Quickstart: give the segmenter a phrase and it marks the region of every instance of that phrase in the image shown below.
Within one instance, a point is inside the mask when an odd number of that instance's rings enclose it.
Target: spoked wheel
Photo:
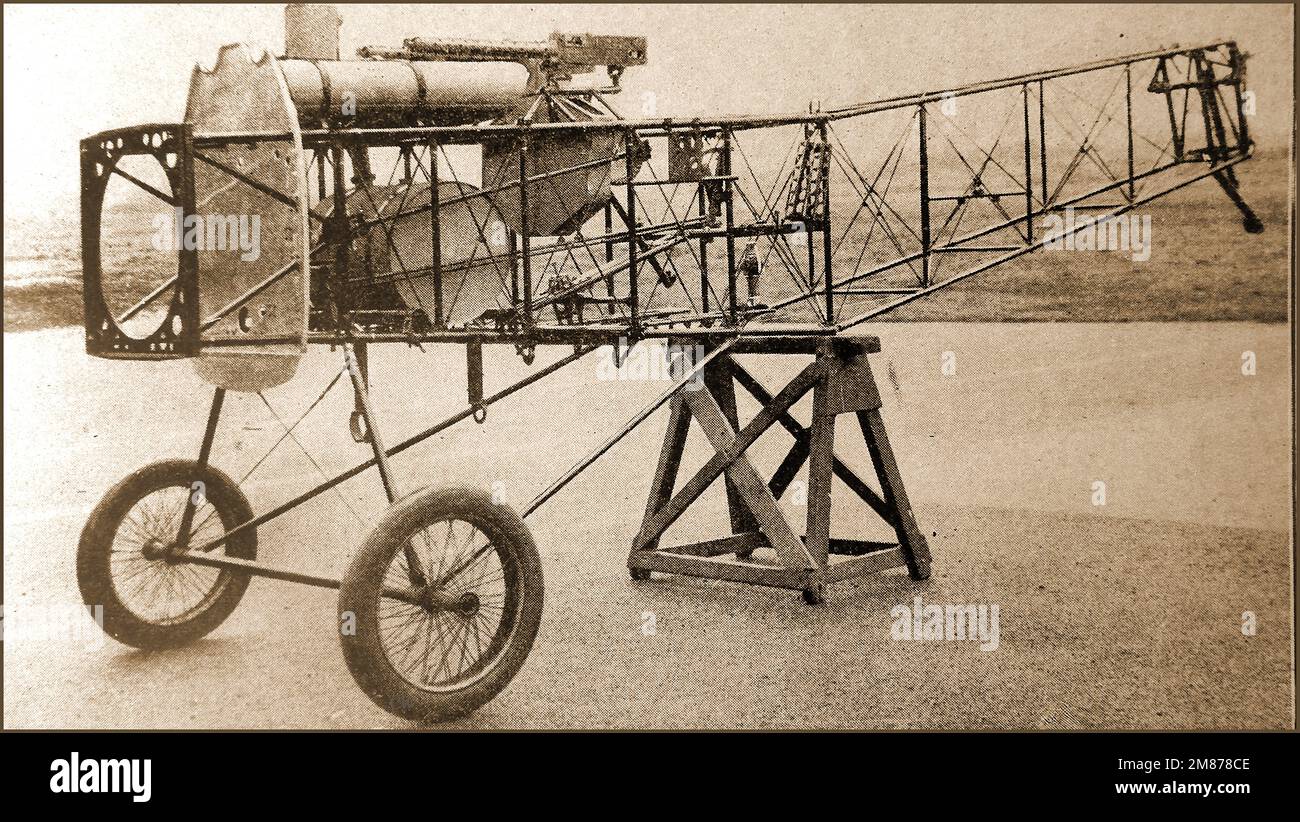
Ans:
[[[391,507],[359,550],[342,581],[339,606],[342,644],[346,662],[357,683],[376,704],[403,718],[421,722],[442,721],[464,716],[491,700],[508,684],[524,663],[538,631],[543,603],[543,576],[536,547],[523,521],[507,506],[494,503],[488,494],[470,488],[421,490]]]
[[[186,505],[193,498],[195,505],[186,545],[194,547],[254,518],[249,503],[235,483],[220,470],[188,460],[169,460],[142,467],[111,489],[93,511],[82,532],[77,555],[78,580],[83,599],[93,615],[102,607],[103,630],[120,642],[142,649],[158,649],[186,644],[212,631],[234,610],[251,580],[246,574],[176,562],[169,550],[179,543]],[[256,559],[257,537],[253,528],[214,550],[215,554],[251,560]]]

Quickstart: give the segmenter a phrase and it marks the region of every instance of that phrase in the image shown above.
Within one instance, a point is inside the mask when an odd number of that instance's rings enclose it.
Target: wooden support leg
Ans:
[[[813,419],[809,443],[809,465],[807,495],[806,545],[811,556],[818,568],[824,569],[828,565],[831,516],[831,489],[833,474],[835,416],[829,409],[827,385],[833,375],[814,389]]]
[[[733,379],[733,363],[730,357],[724,356],[712,363],[704,372],[704,386],[713,396],[724,417],[733,430],[740,429],[736,400],[736,394]],[[729,474],[724,478],[731,526],[733,535],[751,533],[758,528],[754,515],[747,506],[734,481]],[[748,559],[752,554],[752,550],[742,550],[735,555],[740,559]]]
[[[690,424],[690,416],[680,392],[670,402],[670,418],[665,438],[648,497],[644,516],[645,520],[650,520],[672,496]],[[629,555],[629,566],[633,579],[644,580],[649,578],[650,571],[633,567]],[[655,550],[658,546],[658,537],[645,543],[644,550]]]
[[[916,522],[897,463],[888,439],[879,408],[857,412],[857,417],[880,482],[885,502],[895,515],[894,527],[911,577],[916,580],[927,579],[930,575],[931,558],[927,543]]]
[[[814,391],[812,424],[807,438],[808,470],[806,528],[804,540],[806,548],[819,572],[824,572],[829,566],[831,515],[831,489],[833,477],[835,415],[830,409],[828,391],[837,369],[833,367],[826,380],[818,384]],[[819,605],[825,602],[824,585],[820,573],[803,591],[804,600],[811,605]]]

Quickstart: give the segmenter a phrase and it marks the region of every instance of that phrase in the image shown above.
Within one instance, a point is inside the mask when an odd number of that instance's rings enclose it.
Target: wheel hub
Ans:
[[[478,596],[472,592],[468,592],[459,597],[458,603],[457,612],[466,617],[474,616],[478,612],[480,605],[480,601]]]
[[[144,542],[141,548],[141,553],[146,560],[153,561],[158,561],[166,558],[167,554],[167,544],[161,540],[156,538],[150,538]]]
[[[444,590],[428,586],[424,591],[420,603],[423,607],[432,612],[452,612],[465,617],[471,617],[478,613],[481,603],[479,598],[475,593],[467,592],[458,596],[450,594]]]

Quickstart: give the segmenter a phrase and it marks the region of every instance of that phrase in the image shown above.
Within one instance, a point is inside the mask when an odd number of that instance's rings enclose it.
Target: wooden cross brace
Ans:
[[[810,603],[823,601],[823,585],[904,565],[915,580],[930,576],[930,554],[915,520],[880,414],[881,399],[867,360],[866,348],[829,340],[815,345],[816,358],[774,396],[728,355],[717,358],[705,371],[703,384],[688,385],[671,401],[669,422],[642,522],[627,562],[634,578],[646,579],[655,571],[802,590]],[[668,548],[658,546],[663,533],[721,476],[725,478],[732,534],[726,537]],[[831,483],[836,476],[896,532],[896,544],[831,537]],[[844,413],[855,413],[882,489],[878,493],[834,454],[835,418]],[[769,481],[764,481],[745,453],[772,426],[779,425],[794,437],[794,444]],[[715,452],[705,465],[674,493],[684,447],[692,418],[698,423]],[[776,503],[807,462],[807,515],[801,538]],[[735,396],[737,382],[763,406],[743,428],[739,423]],[[813,423],[805,428],[789,410],[811,390],[813,394]],[[778,564],[752,560],[754,549],[768,547],[777,554]]]

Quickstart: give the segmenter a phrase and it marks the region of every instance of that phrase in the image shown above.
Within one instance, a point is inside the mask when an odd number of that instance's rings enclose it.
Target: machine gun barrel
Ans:
[[[436,61],[533,63],[581,72],[600,66],[626,67],[646,64],[646,41],[644,37],[606,35],[553,33],[548,41],[526,41],[425,38],[417,37],[404,39],[401,50],[378,46],[366,46],[358,50],[358,56],[368,59],[394,59]]]
[[[477,61],[502,61],[523,62],[531,60],[554,59],[558,56],[547,42],[530,42],[526,41],[425,38],[416,37],[403,40],[403,49],[420,59],[433,60]]]

